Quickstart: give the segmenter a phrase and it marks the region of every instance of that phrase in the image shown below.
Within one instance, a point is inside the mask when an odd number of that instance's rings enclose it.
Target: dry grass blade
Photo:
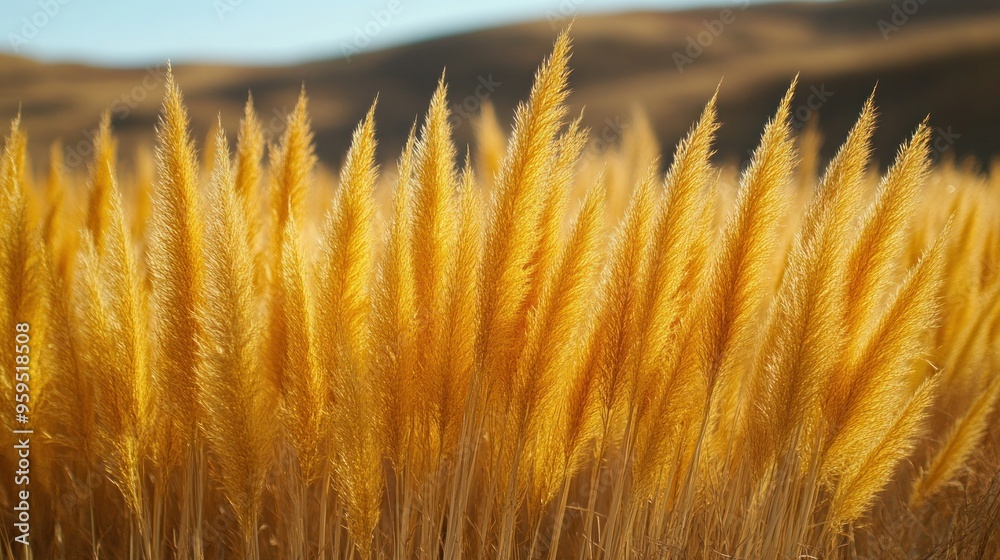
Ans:
[[[862,219],[861,227],[850,253],[847,268],[847,307],[845,313],[845,334],[848,341],[848,355],[855,357],[875,325],[876,312],[892,281],[892,275],[897,266],[906,233],[906,226],[916,203],[916,192],[928,170],[928,149],[931,131],[925,122],[917,130],[907,144],[901,147],[895,162],[879,185],[875,199]]]
[[[104,236],[107,226],[103,221],[108,214],[107,206],[110,204],[111,192],[115,187],[115,180],[112,174],[117,156],[117,144],[111,132],[110,112],[104,112],[101,117],[98,135],[94,144],[95,157],[91,167],[91,176],[89,184],[89,197],[87,202],[86,225],[94,240],[99,252],[103,252],[104,242]]]
[[[828,516],[828,528],[835,530],[862,517],[876,496],[885,486],[893,474],[898,463],[907,457],[912,450],[928,408],[932,402],[937,385],[934,377],[924,382],[902,410],[891,423],[882,439],[865,455],[863,459],[848,471],[839,483],[833,497]]]
[[[916,482],[909,503],[910,507],[917,508],[927,503],[930,499],[958,474],[989,429],[989,423],[1000,392],[1000,382],[995,379],[974,402],[966,414],[956,422],[945,438],[943,444]]]
[[[477,346],[482,370],[490,376],[500,376],[501,386],[513,359],[511,348],[516,347],[532,270],[528,266],[538,234],[535,226],[540,217],[544,191],[541,187],[546,164],[552,156],[552,146],[566,110],[563,104],[568,93],[566,89],[570,43],[568,32],[563,32],[557,40],[553,52],[538,70],[528,103],[518,107],[515,127],[508,145],[508,150],[497,176],[497,190],[488,220],[480,287],[480,320]]]
[[[172,75],[168,74],[166,96],[158,132],[158,175],[153,202],[153,221],[151,225],[148,255],[148,265],[152,289],[151,301],[154,314],[162,319],[154,324],[154,350],[153,361],[156,399],[159,404],[158,460],[170,469],[186,459],[195,436],[198,419],[195,349],[200,330],[198,312],[202,296],[203,270],[200,204],[197,188],[197,172],[194,146],[188,134],[188,120],[179,89]]]
[[[321,232],[317,278],[316,310],[318,354],[320,366],[330,383],[328,405],[333,411],[331,418],[331,453],[338,484],[348,511],[348,530],[362,557],[367,559],[372,553],[372,540],[378,520],[382,493],[381,442],[371,411],[375,403],[366,358],[369,351],[368,315],[370,300],[368,276],[374,261],[373,237],[374,189],[377,173],[375,163],[374,104],[356,130],[341,175],[340,187],[331,212]]]
[[[710,399],[718,383],[723,382],[742,359],[752,336],[752,318],[764,299],[763,282],[767,264],[775,245],[775,223],[781,218],[785,205],[783,187],[790,177],[794,154],[789,122],[790,106],[797,81],[792,84],[779,105],[777,113],[767,125],[749,167],[743,174],[735,209],[724,229],[720,247],[709,284],[712,290],[706,299],[705,315],[702,320],[705,330],[699,351]]]
[[[924,330],[937,319],[940,306],[937,296],[941,283],[945,241],[948,231],[946,227],[931,248],[912,269],[897,290],[866,344],[859,358],[846,364],[842,381],[827,399],[827,426],[830,438],[826,452],[824,474],[828,476],[848,465],[856,464],[860,457],[875,445],[879,431],[871,426],[886,425],[903,403],[903,391],[907,385],[911,363],[925,351]]]
[[[217,140],[216,168],[213,175],[205,240],[205,298],[198,314],[203,326],[198,339],[200,401],[207,418],[203,429],[220,474],[219,479],[240,526],[243,539],[242,554],[248,558],[259,558],[257,535],[264,487],[273,451],[273,425],[268,416],[273,404],[264,380],[259,351],[263,332],[253,301],[253,259],[247,240],[248,225],[243,204],[238,200],[229,160],[230,155],[225,137],[221,131]]]

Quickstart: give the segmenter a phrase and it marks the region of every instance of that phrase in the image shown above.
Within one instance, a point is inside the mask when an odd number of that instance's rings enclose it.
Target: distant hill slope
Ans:
[[[851,0],[811,4],[772,4],[743,9],[739,0],[722,7],[689,11],[579,16],[575,23],[571,101],[596,134],[614,138],[636,104],[647,110],[662,144],[669,149],[683,135],[721,80],[719,157],[743,160],[793,75],[800,73],[796,113],[804,119],[818,106],[827,154],[838,145],[875,83],[881,115],[876,141],[879,159],[885,164],[901,142],[927,114],[941,133],[940,149],[984,159],[1000,152],[1000,5],[994,0],[864,2]],[[227,130],[235,131],[249,89],[266,125],[280,133],[282,112],[291,110],[303,82],[309,93],[319,155],[330,164],[339,164],[353,128],[377,94],[381,158],[393,160],[412,121],[423,112],[442,69],[446,68],[451,102],[475,115],[481,97],[490,97],[506,122],[516,102],[526,97],[535,68],[550,49],[555,35],[569,18],[510,26],[443,38],[377,52],[286,67],[178,66],[175,70],[186,97],[196,134],[204,135],[220,112]],[[100,110],[110,106],[126,158],[133,143],[150,141],[162,92],[163,67],[144,69],[110,69],[68,64],[44,64],[20,58],[0,57],[0,114],[13,116],[20,103],[37,161],[44,161],[49,142],[60,136],[67,145],[70,163],[87,160],[86,131],[95,128]],[[472,123],[462,108],[454,119],[460,142],[472,139]]]

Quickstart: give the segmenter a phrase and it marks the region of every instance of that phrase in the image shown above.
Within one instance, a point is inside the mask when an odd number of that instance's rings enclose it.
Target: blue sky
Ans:
[[[280,64],[330,56],[342,56],[356,50],[370,50],[439,35],[564,14],[602,12],[644,8],[673,9],[709,4],[725,5],[757,0],[365,0],[361,1],[339,0],[5,0],[0,26],[0,51],[48,60],[82,61],[105,65],[142,65],[171,59],[177,62],[198,61],[219,61],[253,64]]]

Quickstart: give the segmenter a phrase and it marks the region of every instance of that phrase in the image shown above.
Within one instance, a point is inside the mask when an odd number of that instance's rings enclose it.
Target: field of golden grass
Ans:
[[[266,150],[261,122],[249,100],[232,149],[223,128],[200,149],[193,142],[180,86],[169,73],[154,148],[134,170],[119,172],[116,137],[105,115],[86,174],[65,172],[57,146],[44,176],[32,174],[20,117],[13,119],[0,162],[0,322],[2,333],[0,472],[29,471],[30,484],[5,475],[0,487],[3,552],[9,558],[205,559],[430,558],[993,558],[1000,553],[1000,463],[995,406],[1000,388],[1000,173],[932,162],[931,128],[917,121],[883,175],[872,163],[872,138],[878,119],[872,95],[829,164],[819,170],[816,132],[792,129],[793,79],[743,170],[712,163],[717,134],[725,134],[713,95],[671,157],[662,157],[650,125],[639,118],[617,145],[599,153],[587,149],[589,132],[568,108],[570,38],[562,33],[508,128],[490,109],[477,116],[475,148],[463,154],[453,140],[445,75],[393,167],[376,165],[376,102],[356,128],[338,177],[318,169],[305,89],[289,115],[281,141]],[[19,452],[23,429],[30,429],[30,459]]]

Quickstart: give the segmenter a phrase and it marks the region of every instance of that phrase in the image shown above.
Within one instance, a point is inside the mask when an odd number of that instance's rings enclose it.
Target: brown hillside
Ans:
[[[898,29],[884,36],[879,21],[893,23],[893,3],[846,1],[818,4],[775,4],[741,9],[736,1],[725,15],[721,8],[671,13],[637,13],[583,16],[575,22],[571,103],[583,109],[596,137],[615,139],[636,104],[647,110],[662,144],[673,145],[692,122],[721,79],[720,117],[724,124],[718,147],[723,158],[742,159],[793,75],[801,73],[797,105],[799,118],[810,115],[809,102],[818,107],[828,151],[843,135],[874,85],[882,115],[875,143],[883,163],[927,113],[942,135],[941,151],[985,159],[1000,152],[996,125],[1000,120],[1000,8],[992,1],[933,2],[921,5]],[[368,54],[283,67],[248,67],[184,64],[175,68],[190,107],[195,132],[204,135],[220,111],[226,128],[235,130],[248,89],[252,91],[259,111],[278,133],[283,120],[275,117],[292,108],[301,84],[307,85],[320,156],[329,163],[338,164],[349,139],[349,132],[378,93],[381,157],[393,160],[404,133],[424,110],[440,71],[446,67],[451,101],[458,110],[454,119],[459,140],[470,141],[478,94],[488,95],[506,120],[516,100],[525,98],[534,69],[567,19],[523,24],[437,39]],[[0,113],[11,116],[21,107],[37,162],[43,160],[49,143],[60,137],[67,143],[67,163],[85,165],[89,148],[85,132],[96,127],[99,111],[110,106],[126,158],[133,142],[149,142],[162,92],[164,65],[143,69],[110,69],[71,64],[44,64],[14,57],[0,57]],[[700,36],[704,45],[700,54],[689,45]],[[693,55],[680,72],[677,57]],[[491,92],[479,84],[492,81]]]

